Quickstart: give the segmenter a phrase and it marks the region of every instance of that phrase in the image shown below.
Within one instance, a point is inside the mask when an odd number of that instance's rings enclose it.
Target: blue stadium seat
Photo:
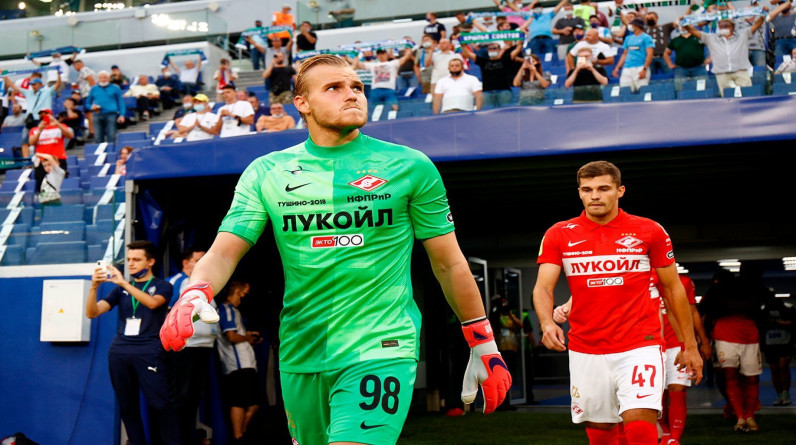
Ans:
[[[88,244],[87,249],[88,261],[91,262],[96,261],[102,259],[106,250],[108,243],[107,240],[100,244],[94,245]]]
[[[773,85],[773,90],[772,95],[792,95],[796,94],[796,83],[787,84],[783,83]]]
[[[26,248],[21,246],[15,245],[8,245],[5,254],[0,262],[0,266],[9,266],[24,265],[24,253]]]
[[[79,190],[80,188],[80,179],[75,177],[69,177],[64,179],[62,184],[61,187],[61,191],[68,190]]]
[[[760,96],[764,95],[764,86],[761,84],[757,85],[753,85],[748,87],[740,87],[741,97],[749,97]],[[734,97],[736,89],[734,88],[724,88],[724,97],[729,98]]]
[[[89,245],[96,245],[108,240],[113,234],[115,227],[115,221],[111,220],[98,220],[96,224],[86,226],[86,240]]]
[[[83,221],[75,221],[71,222],[43,223],[39,226],[32,229],[34,244],[38,245],[43,242],[58,242],[85,241],[86,237],[86,223]]]
[[[674,100],[675,96],[674,83],[664,83],[652,84],[641,87],[638,94],[641,96],[641,101],[644,101],[648,92],[651,96],[651,100]]]
[[[790,73],[790,83],[786,81],[784,76],[782,75],[784,74],[778,74],[774,76],[774,84],[796,84],[796,73]]]
[[[157,122],[153,123],[150,123],[148,129],[148,136],[152,138],[153,138],[157,137],[160,132],[165,126],[168,122]]]
[[[31,229],[31,225],[22,223],[24,224],[14,224],[12,230],[12,231],[7,240],[7,245],[11,246],[12,245],[19,246],[23,248],[26,248],[33,243],[31,243],[32,234]]]
[[[74,241],[70,242],[46,242],[38,244],[27,257],[27,264],[44,264],[85,263],[87,256],[87,244],[83,241]]]
[[[61,222],[84,221],[84,211],[85,207],[82,203],[75,205],[49,206],[43,208],[41,223]]]
[[[630,97],[634,95],[629,87],[621,87],[614,85],[609,85],[602,87],[603,102],[607,103],[626,102],[633,101],[634,97]],[[615,91],[619,92],[614,96],[612,93]]]
[[[677,92],[677,99],[700,99],[713,98],[717,97],[716,89],[707,89],[702,91],[692,90],[684,90]]]
[[[127,141],[134,141],[144,139],[148,139],[148,136],[146,132],[127,132],[125,133],[117,133],[116,140],[116,145],[121,146],[125,146]]]
[[[135,149],[141,148],[152,145],[154,141],[147,138],[148,139],[132,140],[126,141],[123,146],[129,146],[134,148]]]
[[[15,195],[14,190],[10,191],[0,191],[0,208],[5,208],[13,199]],[[21,202],[26,206],[32,206],[34,200],[32,191],[26,191]]]
[[[23,131],[23,126],[8,126],[3,128],[2,129],[2,133],[5,134],[19,134],[21,139],[22,129]]]
[[[21,169],[16,169],[12,170],[6,170],[5,173],[5,182],[7,182],[11,181],[16,182],[21,175],[25,170]],[[33,177],[32,175],[29,177]]]
[[[90,189],[105,189],[106,185],[110,181],[110,176],[94,176],[90,178]],[[121,180],[117,182],[117,188],[123,187],[123,183]]]
[[[67,167],[71,169],[73,166],[76,167],[78,166],[78,157],[75,155],[67,155]]]
[[[18,185],[18,181],[4,181],[0,186],[0,191],[5,192],[13,192]],[[27,191],[35,191],[35,180],[30,179],[24,183],[22,190]]]
[[[683,82],[682,87],[682,91],[689,90],[696,90],[699,79],[693,79],[693,78]],[[710,76],[705,79],[705,89],[712,89],[718,92],[718,86],[715,77]]]
[[[21,223],[30,225],[33,223],[34,215],[34,209],[31,207],[23,207],[20,213],[15,222],[15,224]],[[0,208],[0,225],[4,222],[11,212],[12,209]]]
[[[60,191],[61,201],[62,204],[67,205],[83,204],[83,188],[79,189],[62,190]]]
[[[545,91],[545,105],[567,105],[572,103],[573,95],[574,92],[572,88],[567,89],[561,89],[549,90],[549,89]]]
[[[103,169],[103,165],[96,166],[92,165],[87,165],[79,169],[81,173],[80,172],[81,181],[88,183],[89,179],[98,175],[101,170]],[[107,171],[112,172],[113,168],[111,168]]]
[[[300,119],[300,115],[295,106],[293,103],[287,103],[289,104],[284,104],[283,107],[285,111],[285,113],[293,117],[297,124]]]

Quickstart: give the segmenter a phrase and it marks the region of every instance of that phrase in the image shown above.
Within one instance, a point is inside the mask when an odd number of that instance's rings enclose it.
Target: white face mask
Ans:
[[[430,48],[432,45],[432,43],[428,41],[424,42],[423,42],[422,46],[425,48]]]
[[[634,32],[634,27],[635,29],[634,25],[627,25],[627,30],[630,32]]]
[[[488,56],[491,58],[497,58],[499,55],[499,51],[488,51]]]
[[[165,78],[169,78],[171,76],[171,72],[170,71],[167,71],[163,72],[164,79]]]
[[[183,103],[183,108],[187,110],[192,108],[193,107],[193,103],[191,102],[187,103]]]
[[[573,10],[565,10],[564,13],[566,17],[572,17],[573,15]]]
[[[724,28],[720,28],[719,30],[718,28],[717,34],[723,36],[727,37],[726,36],[730,35],[730,29]]]
[[[108,86],[110,82],[106,82],[108,81],[104,82],[99,82],[99,85],[102,87],[106,87]]]
[[[195,111],[200,112],[204,111],[205,109],[205,105],[203,104],[197,104],[193,107]]]
[[[535,8],[534,7],[533,12],[536,14],[542,14],[543,12],[543,8],[539,7]]]

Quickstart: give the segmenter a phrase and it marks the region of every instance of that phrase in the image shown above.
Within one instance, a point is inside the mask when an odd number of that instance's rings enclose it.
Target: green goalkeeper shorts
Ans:
[[[281,372],[281,383],[289,429],[295,445],[325,445],[336,442],[353,442],[376,445],[395,444],[400,434],[410,406],[416,374],[417,362],[411,359],[384,359],[363,361],[341,369],[317,373],[297,373]]]

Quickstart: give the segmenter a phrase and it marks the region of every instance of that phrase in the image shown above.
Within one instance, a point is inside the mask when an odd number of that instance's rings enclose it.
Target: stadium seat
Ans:
[[[87,247],[87,257],[89,262],[97,261],[103,258],[107,245],[107,240],[101,244],[93,245],[89,244]]]
[[[11,192],[15,191],[18,185],[18,181],[4,181],[0,186],[0,191],[5,192]],[[35,191],[35,181],[29,178],[24,184],[22,190],[27,191]]]
[[[82,203],[75,205],[49,206],[43,208],[41,220],[42,224],[54,222],[63,222],[84,221],[84,215],[85,207]]]
[[[58,242],[85,241],[86,237],[86,223],[83,221],[74,221],[72,222],[42,223],[41,225],[32,229],[33,235],[33,243],[37,245],[43,242]]]
[[[15,193],[12,189],[12,191],[0,191],[0,208],[4,208],[14,199]],[[23,197],[21,201],[25,206],[32,206],[34,201],[33,196],[33,192],[29,191],[25,191]]]
[[[772,95],[796,95],[796,83],[789,84],[782,83],[773,85],[773,90]]]
[[[107,241],[112,236],[115,229],[115,221],[111,220],[98,220],[96,224],[88,225],[86,227],[86,240],[89,245],[101,244],[103,241]]]
[[[24,265],[24,253],[26,248],[21,246],[15,245],[10,245],[6,247],[5,254],[0,262],[0,266],[9,266]]]
[[[764,86],[761,84],[757,85],[753,85],[748,87],[740,87],[740,93],[741,97],[749,97],[760,96],[764,95]],[[727,98],[735,97],[737,88],[724,88],[724,97]]]
[[[78,157],[75,155],[67,155],[67,167],[71,169],[73,166],[76,167],[78,166]]]
[[[702,99],[713,98],[717,97],[716,89],[707,89],[702,91],[692,90],[684,90],[677,92],[677,99]]]
[[[64,179],[61,187],[61,191],[70,190],[80,190],[80,179],[77,177],[71,177],[71,174],[70,177]]]
[[[647,101],[647,93],[649,93],[650,100],[674,100],[675,96],[674,83],[664,82],[666,83],[649,84],[651,85],[642,86],[639,91],[639,96],[641,96],[641,101]]]
[[[148,140],[148,136],[146,132],[129,132],[125,133],[118,133],[116,137],[116,145],[121,146],[127,145],[127,141]]]
[[[32,236],[31,229],[31,225],[22,223],[23,224],[14,224],[11,232],[6,242],[8,246],[14,245],[26,248],[32,244],[31,240]]]
[[[787,76],[783,74],[778,74],[774,76],[774,84],[796,84],[796,73],[788,73],[789,75]]]
[[[148,129],[148,136],[151,138],[156,138],[160,132],[165,126],[168,122],[153,122],[155,123],[150,123]],[[118,141],[118,136],[117,139]]]
[[[615,85],[609,85],[602,87],[603,102],[610,103],[622,102],[626,102],[633,101],[632,95],[634,95],[629,87],[622,87]]]
[[[31,207],[23,207],[15,222],[15,224],[21,223],[31,225],[34,219],[34,209]],[[0,224],[6,221],[7,217],[9,216],[12,211],[12,209],[0,208]]]
[[[46,242],[40,243],[35,247],[27,258],[27,264],[56,264],[85,263],[87,256],[87,244],[83,241],[71,241],[69,242]]]
[[[6,170],[5,173],[5,182],[10,182],[8,181],[16,182],[21,175],[25,170],[21,169],[17,169],[13,170]],[[30,177],[33,178],[32,174]]]
[[[573,95],[574,91],[570,88],[571,89],[565,89],[545,90],[545,105],[567,105],[572,103]]]

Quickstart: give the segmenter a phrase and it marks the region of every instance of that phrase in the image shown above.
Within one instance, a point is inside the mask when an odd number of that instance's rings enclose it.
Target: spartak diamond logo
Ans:
[[[631,236],[626,236],[616,241],[616,243],[621,245],[627,248],[631,248],[643,243],[643,241]]]
[[[366,175],[359,179],[348,184],[358,188],[369,192],[388,182],[387,180],[370,175]]]

